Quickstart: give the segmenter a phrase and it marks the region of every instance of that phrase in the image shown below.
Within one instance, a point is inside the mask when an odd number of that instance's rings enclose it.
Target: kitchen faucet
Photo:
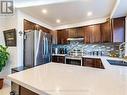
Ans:
[[[119,56],[120,58],[125,57],[125,50],[127,42],[124,42],[120,44],[119,47]],[[124,48],[121,47],[124,46]],[[124,49],[124,54],[123,52]]]

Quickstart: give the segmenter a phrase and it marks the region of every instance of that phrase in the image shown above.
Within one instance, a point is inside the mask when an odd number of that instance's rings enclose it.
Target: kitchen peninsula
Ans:
[[[118,60],[122,60],[118,58],[102,57],[100,57],[105,68],[106,69],[101,69],[86,67],[82,67],[80,66],[63,64],[55,63],[52,62],[47,64],[38,66],[30,69],[13,74],[12,74],[7,77],[12,81],[16,83],[21,86],[21,91],[20,95],[127,95],[127,89],[126,91],[127,85],[127,67],[122,66],[118,66],[110,65],[107,60],[107,59]],[[31,91],[30,94],[27,92]]]

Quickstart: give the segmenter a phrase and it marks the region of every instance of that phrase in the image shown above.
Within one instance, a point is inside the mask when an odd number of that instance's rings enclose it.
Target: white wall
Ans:
[[[2,45],[6,44],[4,42],[4,38],[3,31],[6,30],[16,28],[16,22],[17,24],[16,15],[12,16],[0,16],[0,44]],[[10,75],[11,68],[16,67],[17,61],[17,47],[9,47],[8,50],[10,54],[9,62],[7,64],[5,68],[4,66],[4,70],[3,68],[2,72],[0,72],[0,77],[4,77],[5,79],[5,83],[9,83],[10,82],[6,80],[6,77],[9,73]]]

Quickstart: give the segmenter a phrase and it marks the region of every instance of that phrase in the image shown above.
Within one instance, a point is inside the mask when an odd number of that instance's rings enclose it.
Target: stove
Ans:
[[[76,56],[72,55],[69,55],[65,56],[65,63],[68,64],[73,65],[77,65],[82,66],[82,56]]]

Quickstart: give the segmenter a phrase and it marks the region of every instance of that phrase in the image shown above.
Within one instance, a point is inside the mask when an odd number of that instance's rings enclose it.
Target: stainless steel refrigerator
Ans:
[[[49,63],[51,60],[51,45],[52,47],[51,42],[51,35],[48,33],[46,33],[41,31],[33,30],[35,31],[31,31],[25,32],[24,37],[24,67],[32,67],[40,65],[47,63]]]

